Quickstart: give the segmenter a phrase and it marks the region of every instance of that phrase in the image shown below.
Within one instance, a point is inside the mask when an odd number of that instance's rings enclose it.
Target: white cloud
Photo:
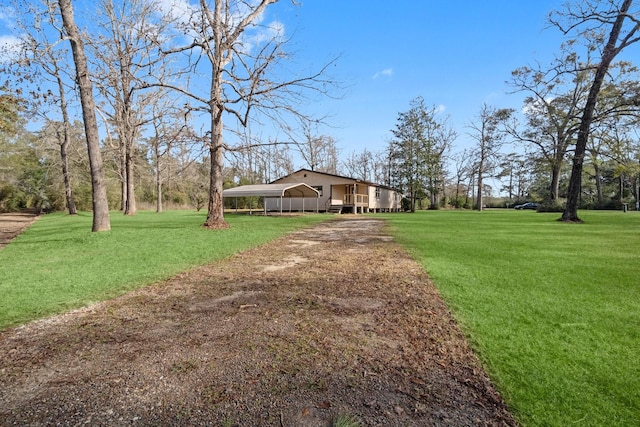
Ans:
[[[436,114],[445,112],[446,110],[446,106],[442,104],[440,104],[435,107],[434,111]]]
[[[179,22],[178,27],[183,27],[184,35],[176,34],[173,40],[191,37],[196,39],[202,35],[192,28],[193,23],[203,19],[198,1],[188,0],[157,0],[157,4],[160,11],[166,18]],[[282,40],[285,36],[285,27],[282,22],[275,20],[270,23],[265,23],[266,18],[265,13],[261,13],[244,30],[236,47],[243,51],[248,52],[261,45],[271,40]],[[231,28],[239,24],[258,4],[259,0],[248,0],[240,2],[236,2],[228,12],[228,24]]]
[[[1,7],[0,8],[0,23],[1,23],[5,26],[9,27],[13,27],[15,20],[15,10],[12,8],[7,6],[3,6]]]
[[[543,101],[539,99],[535,99],[533,102],[525,103],[521,109],[521,112],[526,115],[529,114],[534,114],[545,113],[547,106],[556,98],[552,97],[548,97]]]
[[[382,76],[389,77],[393,75],[393,69],[391,68],[387,68],[385,69],[375,73],[373,77],[373,79],[377,79]]]
[[[20,53],[21,45],[21,40],[13,35],[0,35],[0,63],[8,63],[17,59]]]
[[[275,40],[280,41],[284,39],[285,33],[285,28],[284,24],[278,21],[274,21],[266,25],[254,25],[250,27],[252,31],[245,31],[243,34],[242,44],[245,51],[249,52],[254,48],[270,41]]]
[[[6,34],[0,34],[0,63],[8,63],[16,59],[20,53],[21,43],[21,39],[9,33],[15,32],[15,10],[7,6],[0,6],[0,31]]]
[[[187,0],[158,0],[157,4],[161,12],[167,17],[173,19],[188,20],[193,13],[195,9]]]

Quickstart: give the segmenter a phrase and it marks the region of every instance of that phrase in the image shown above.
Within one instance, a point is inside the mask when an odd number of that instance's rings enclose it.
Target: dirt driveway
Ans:
[[[516,425],[424,271],[384,231],[384,222],[373,217],[340,217],[262,246],[104,303],[0,333],[0,425],[85,425],[329,426],[341,415],[357,418],[363,426],[439,426]]]
[[[25,212],[5,213],[0,213],[0,249],[1,249],[17,236],[37,219],[37,215],[31,211],[23,211]]]

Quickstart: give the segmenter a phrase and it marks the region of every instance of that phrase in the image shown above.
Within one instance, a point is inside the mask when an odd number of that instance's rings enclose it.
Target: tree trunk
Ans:
[[[120,189],[121,193],[120,204],[120,210],[124,212],[126,211],[127,201],[127,189],[126,156],[126,149],[122,139],[119,138],[118,145],[119,143],[119,160],[118,169],[120,177]]]
[[[482,212],[483,208],[483,179],[482,172],[480,171],[478,172],[477,187],[477,210]],[[482,163],[481,166],[479,167],[482,167]]]
[[[210,149],[211,164],[210,177],[210,185],[208,209],[208,215],[205,223],[205,227],[215,229],[221,229],[230,227],[224,218],[224,208],[222,194],[223,189],[222,180],[223,159],[221,147],[216,147],[212,146]]]
[[[624,201],[624,174],[620,174],[619,178],[619,202],[622,204]]]
[[[64,25],[70,40],[76,70],[77,82],[80,93],[88,151],[92,182],[92,193],[93,217],[92,232],[110,231],[109,206],[107,196],[105,175],[100,147],[100,143],[93,95],[82,38],[75,23],[71,0],[58,0]]]
[[[513,184],[514,179],[513,174],[514,176],[513,168],[513,166],[510,170],[509,177],[509,203],[511,203],[513,199],[514,191],[513,192],[514,186],[514,182]]]
[[[474,191],[475,181],[475,173],[471,173],[469,179],[469,184],[467,187],[465,191],[465,204],[468,206],[474,207],[475,205],[475,195]],[[469,204],[469,194],[471,194],[471,204]]]
[[[597,163],[598,162],[594,162],[594,171],[596,188],[598,207],[602,206],[604,201],[602,189],[601,175],[600,168]]]
[[[162,198],[163,197],[162,192],[162,184],[159,176],[158,176],[156,182],[157,195],[156,210],[157,213],[162,213],[163,209]],[[159,171],[158,174],[159,175]]]
[[[159,213],[163,212],[162,197],[163,197],[162,192],[162,181],[160,163],[160,157],[158,147],[158,139],[156,136],[156,140],[154,148],[155,159],[156,169],[156,192],[157,196],[156,207],[156,212]]]
[[[204,226],[213,229],[221,229],[229,227],[224,218],[224,209],[222,193],[223,189],[223,122],[222,115],[225,107],[220,104],[222,99],[223,70],[227,60],[224,55],[228,53],[223,48],[222,28],[223,10],[222,2],[216,0],[213,20],[215,40],[212,65],[212,74],[210,94],[211,124],[211,136],[209,149],[211,162],[210,173],[208,213]],[[200,0],[202,5],[204,0]]]
[[[70,180],[70,177],[68,165],[68,159],[67,150],[69,142],[68,138],[68,133],[69,132],[65,131],[65,140],[60,146],[60,151],[65,192],[65,196],[67,208],[70,215],[77,215],[77,210],[73,196]]]
[[[129,146],[126,151],[127,151],[125,159],[126,169],[126,206],[124,214],[127,215],[135,215],[137,211],[135,195],[134,174],[134,163],[131,152],[132,148],[129,143]]]
[[[57,61],[54,65],[56,69],[56,75],[60,96],[60,106],[63,119],[63,135],[62,142],[60,145],[60,152],[61,160],[66,203],[67,208],[70,215],[77,215],[77,210],[73,196],[70,179],[68,155],[67,151],[71,138],[71,129],[70,120],[68,114],[65,93],[65,86],[60,76]]]
[[[211,139],[209,152],[211,161],[210,170],[209,195],[208,212],[204,226],[213,229],[223,229],[229,227],[224,218],[224,209],[222,193],[223,189],[223,153],[222,132],[223,128],[222,113],[222,108],[216,104],[214,107],[214,114],[212,114],[212,126]]]
[[[603,51],[602,57],[595,74],[593,82],[588,95],[581,120],[577,138],[569,186],[566,207],[560,220],[567,222],[582,222],[578,216],[578,206],[580,201],[582,178],[583,165],[586,152],[586,147],[589,137],[589,133],[599,93],[610,64],[620,50],[616,46],[624,21],[627,16],[627,12],[631,5],[632,0],[625,0],[621,8],[610,32],[608,41]]]
[[[636,210],[640,212],[640,176],[636,175],[636,179],[635,179],[634,183],[635,194],[634,194],[636,201]]]
[[[552,164],[551,177],[550,190],[549,201],[552,203],[557,203],[559,198],[559,191],[560,177],[561,167],[560,163],[556,161]]]

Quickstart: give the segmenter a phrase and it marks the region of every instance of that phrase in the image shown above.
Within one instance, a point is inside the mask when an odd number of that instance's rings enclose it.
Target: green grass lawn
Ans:
[[[446,300],[488,370],[520,422],[526,426],[628,426],[640,424],[640,213],[584,211],[579,214],[586,224],[567,224],[556,221],[560,214],[544,214],[528,211],[497,211],[453,212],[439,211],[386,215],[397,238],[424,267]]]
[[[458,212],[438,211],[375,216],[388,218],[394,235],[424,267],[448,303],[498,387],[521,423],[526,426],[640,426],[640,214],[615,212],[581,212],[585,225],[557,223],[558,214],[498,210],[482,212]],[[113,212],[111,232],[91,233],[91,214],[72,217],[62,214],[46,215],[0,252],[0,329],[102,300],[263,243],[298,228],[330,218],[326,216],[276,217],[226,215],[233,228],[214,232],[203,228],[204,213],[169,211],[159,214],[143,211],[131,218]]]
[[[84,213],[74,216],[57,213],[41,217],[25,232],[0,252],[0,329],[106,299],[171,276],[181,271],[226,257],[239,251],[261,244],[293,230],[329,218],[321,215],[308,215],[295,217],[232,215],[224,216],[232,226],[229,230],[212,231],[201,227],[207,214],[184,211],[166,211],[161,214],[149,211],[141,211],[135,216],[125,216],[117,212],[111,214],[112,231],[91,234],[92,214]]]

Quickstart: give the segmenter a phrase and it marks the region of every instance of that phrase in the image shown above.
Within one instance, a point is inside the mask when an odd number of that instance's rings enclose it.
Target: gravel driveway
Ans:
[[[0,425],[90,425],[94,426],[165,425],[224,426],[329,426],[342,416],[348,416],[366,426],[511,426],[516,424],[427,275],[386,232],[384,221],[370,216],[340,216],[213,264],[192,270],[162,282],[97,305],[0,332]]]

